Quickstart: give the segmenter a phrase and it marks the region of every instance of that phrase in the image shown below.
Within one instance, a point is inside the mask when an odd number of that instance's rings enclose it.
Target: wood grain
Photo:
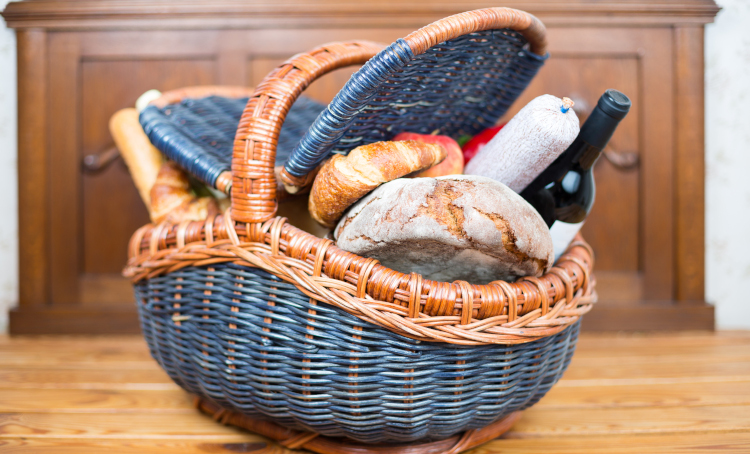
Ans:
[[[96,306],[92,305],[71,305],[63,307],[51,305],[45,306],[25,306],[22,300],[18,308],[10,312],[10,331],[13,335],[17,333],[30,334],[79,334],[83,333],[94,334],[135,334],[140,332],[140,326],[136,306],[130,303],[117,305]]]
[[[43,413],[145,413],[149,412],[174,414],[195,413],[195,408],[192,399],[185,391],[176,389],[142,390],[123,390],[103,389],[99,390],[77,389],[20,389],[14,388],[8,389],[0,388],[0,413],[34,412]]]
[[[80,67],[80,35],[75,33],[50,34],[49,41],[49,71],[56,76],[49,78],[48,101],[49,134],[47,147],[50,170],[49,177],[49,197],[50,277],[49,281],[51,302],[61,307],[79,304],[78,276],[81,264],[80,243],[82,238],[79,223],[70,221],[78,219],[81,214],[79,192],[81,175],[80,168],[81,153],[79,128],[80,124],[80,98],[78,94]]]
[[[566,379],[574,380],[598,378],[598,379],[613,378],[624,376],[640,379],[647,378],[678,378],[683,377],[700,378],[722,376],[743,376],[750,373],[750,361],[745,359],[732,361],[721,359],[712,360],[706,357],[702,357],[685,360],[681,358],[671,361],[666,358],[655,358],[651,361],[642,361],[636,358],[630,360],[618,358],[613,358],[609,361],[587,361],[583,359],[574,358],[574,366],[564,374]]]
[[[24,30],[17,32],[18,60],[18,97],[24,101],[18,103],[18,172],[19,206],[24,208],[18,211],[19,221],[19,244],[23,244],[19,258],[19,274],[24,277],[20,281],[19,289],[21,301],[28,305],[38,306],[47,302],[49,298],[48,279],[49,265],[47,252],[48,244],[47,232],[48,216],[47,206],[48,200],[48,181],[46,155],[47,125],[46,107],[47,93],[47,66],[46,55],[47,33],[42,30]]]
[[[66,413],[62,416],[54,413],[0,413],[0,438],[94,438],[170,439],[169,438],[210,440],[236,434],[238,430],[219,424],[196,411],[179,415],[179,424],[175,424],[176,416],[172,414],[146,413]]]
[[[525,439],[521,440],[507,439],[496,440],[470,452],[470,454],[498,454],[502,453],[525,454],[599,454],[603,453],[614,454],[649,453],[689,454],[724,453],[747,453],[750,448],[750,436],[746,433],[711,433],[709,434],[677,434],[635,435],[619,436],[615,435],[557,438]]]
[[[745,432],[750,426],[750,405],[735,406],[663,407],[653,408],[604,408],[566,409],[562,411],[554,409],[535,408],[526,413],[506,436],[516,438],[557,436],[620,435],[628,434],[718,432]]]
[[[581,386],[574,390],[567,386],[556,386],[533,408],[556,409],[574,409],[632,407],[677,407],[719,405],[750,405],[750,381],[745,381],[728,383],[718,382],[684,383],[641,383]]]
[[[705,254],[704,240],[705,234],[705,225],[703,217],[698,214],[705,212],[705,186],[704,127],[703,115],[704,109],[704,56],[704,33],[702,27],[678,27],[674,29],[675,50],[676,92],[675,107],[677,135],[676,140],[675,171],[677,188],[675,206],[675,216],[676,280],[681,283],[676,289],[675,297],[679,301],[703,300],[705,296],[704,274]]]
[[[652,301],[644,300],[624,303],[603,301],[583,319],[583,329],[589,331],[668,331],[691,330],[714,330],[714,307],[704,302],[694,302],[678,305],[671,301]],[[654,276],[650,283],[659,286],[653,282],[660,276]],[[644,294],[646,280],[644,274]]]
[[[54,368],[15,368],[5,367],[0,370],[0,381],[3,387],[14,389],[43,389],[47,388],[58,389],[153,390],[173,390],[178,388],[163,371],[155,367],[147,370],[127,369],[97,369],[93,367],[74,369]]]
[[[31,453],[48,452],[63,454],[99,454],[104,452],[112,454],[231,454],[242,453],[265,454],[286,454],[301,451],[292,451],[271,443],[264,438],[250,434],[238,433],[230,435],[215,437],[210,441],[183,440],[174,438],[167,440],[107,439],[92,439],[80,440],[72,439],[26,438],[0,439],[0,451],[11,453]]]
[[[75,1],[76,8],[72,9],[63,2],[51,0],[26,3],[11,3],[3,15],[11,27],[24,27],[45,26],[53,23],[60,27],[73,27],[91,24],[98,26],[123,27],[152,26],[158,23],[163,27],[189,26],[194,27],[261,27],[264,21],[282,22],[288,26],[312,25],[323,26],[345,25],[351,27],[371,23],[421,25],[426,10],[432,12],[434,19],[464,11],[486,7],[488,3],[475,0],[463,2],[419,0],[406,2],[394,0],[375,2],[343,4],[334,0],[319,1],[312,3],[296,0],[283,0],[269,3],[228,0],[209,2],[174,2],[162,0],[144,4],[114,1]],[[601,23],[604,15],[608,24],[626,24],[703,23],[710,22],[719,9],[712,0],[686,0],[678,2],[634,0],[606,3],[589,0],[580,0],[568,2],[540,1],[532,2],[516,0],[504,3],[504,6],[530,11],[549,23],[574,22],[579,24]],[[150,21],[137,20],[138,16],[151,17]]]
[[[750,436],[742,433],[714,434],[672,434],[613,436],[596,436],[581,438],[499,439],[466,453],[469,454],[573,454],[627,454],[647,452],[657,454],[692,454],[725,453],[746,454],[750,449]],[[211,442],[197,442],[193,440],[133,440],[129,439],[85,440],[57,439],[0,439],[0,449],[10,453],[52,452],[62,454],[98,454],[104,452],[116,454],[231,454],[239,453],[272,454],[302,453],[285,449],[273,444],[267,444],[267,440],[250,435],[240,434]]]
[[[473,450],[471,454],[530,453],[589,454],[605,452],[619,454],[652,453],[747,453],[750,449],[750,332],[650,334],[583,334],[571,365],[562,380],[537,404],[527,411],[506,436]],[[229,453],[240,452],[296,454],[253,434],[219,424],[194,410],[191,397],[172,383],[149,356],[142,338],[131,336],[107,337],[64,336],[0,337],[0,451],[16,453],[58,452],[63,453]]]
[[[642,89],[634,103],[635,107],[642,109],[644,134],[640,152],[642,169],[642,188],[640,205],[643,213],[643,236],[640,248],[644,281],[644,300],[672,300],[674,288],[674,249],[672,240],[674,225],[673,214],[674,180],[673,167],[674,151],[673,84],[672,43],[670,30],[653,30],[652,39],[662,44],[648,48],[642,48],[641,64]]]

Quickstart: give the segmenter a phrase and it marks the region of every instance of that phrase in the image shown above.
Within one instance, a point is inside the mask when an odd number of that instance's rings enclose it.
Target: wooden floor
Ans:
[[[514,428],[502,438],[471,451],[475,454],[518,453],[697,453],[712,452],[750,453],[750,332],[640,335],[583,335],[568,373],[539,404],[526,411]],[[14,338],[0,337],[0,451],[12,453],[254,453],[292,453],[259,437],[217,423],[193,410],[191,398],[172,383],[149,356],[144,341],[137,337],[60,337]]]

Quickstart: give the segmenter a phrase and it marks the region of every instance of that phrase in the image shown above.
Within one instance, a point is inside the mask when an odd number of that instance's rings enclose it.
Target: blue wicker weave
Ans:
[[[414,56],[404,40],[400,39],[382,51],[355,73],[311,127],[285,164],[286,172],[299,178],[306,175],[332,152],[345,153],[359,145],[388,140],[403,131],[428,134],[435,131],[456,138],[463,135],[473,135],[495,124],[528,85],[546,59],[528,51],[526,39],[516,31],[505,29],[470,33],[434,46],[421,55]]]
[[[138,283],[135,290],[143,331],[153,356],[179,386],[226,409],[257,418],[270,420],[282,426],[369,443],[439,440],[469,429],[479,429],[511,413],[534,405],[559,379],[572,359],[580,322],[555,335],[521,345],[490,345],[469,347],[413,340],[365,322],[330,305],[315,305],[293,285],[261,270],[235,265],[217,265],[212,268],[191,267]]]
[[[152,105],[144,109],[140,115],[140,122],[153,145],[168,157],[176,162],[196,178],[213,187],[220,173],[231,169],[232,149],[239,121],[249,98],[229,98],[218,96],[209,96],[204,98],[194,99],[186,99],[162,108]],[[325,109],[324,105],[305,97],[300,97],[291,109],[280,132],[276,158],[278,165],[285,163],[292,151],[319,114]]]

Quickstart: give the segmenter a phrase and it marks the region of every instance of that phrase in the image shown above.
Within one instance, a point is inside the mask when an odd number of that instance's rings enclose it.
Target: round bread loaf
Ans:
[[[382,185],[355,204],[337,225],[334,234],[338,248],[363,256],[378,259],[383,265],[404,273],[417,272],[426,278],[441,281],[465,280],[474,284],[485,284],[498,279],[511,281],[522,276],[540,276],[551,268],[554,256],[552,242],[548,228],[539,214],[521,197],[503,184],[486,177],[462,175],[453,175],[435,178],[398,179]]]

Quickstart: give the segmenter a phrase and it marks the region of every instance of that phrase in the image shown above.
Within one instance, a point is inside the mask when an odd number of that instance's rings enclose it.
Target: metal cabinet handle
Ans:
[[[603,152],[605,159],[617,169],[623,171],[635,169],[639,166],[639,154],[635,151],[618,151],[610,146],[607,146]],[[592,109],[584,98],[573,96],[574,105],[573,110],[579,118],[582,125],[591,112]]]
[[[618,151],[609,146],[602,153],[607,160],[611,164],[617,169],[624,171],[636,169],[639,165],[639,156],[637,152],[631,151]]]
[[[93,174],[98,173],[104,170],[120,157],[120,152],[114,144],[111,144],[98,153],[89,154],[83,157],[82,166],[84,172]]]

